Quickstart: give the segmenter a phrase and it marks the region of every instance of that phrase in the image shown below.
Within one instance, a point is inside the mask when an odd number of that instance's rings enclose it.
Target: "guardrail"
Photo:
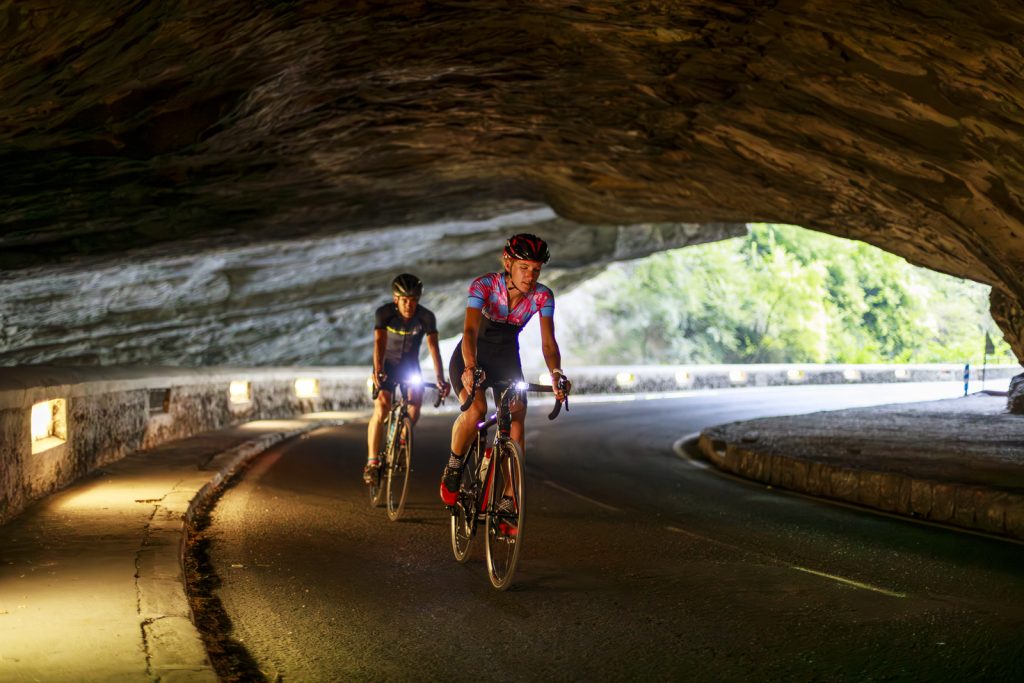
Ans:
[[[309,368],[63,368],[25,367],[0,369],[0,524],[18,514],[26,505],[123,456],[167,441],[251,420],[290,417],[300,414],[370,406],[369,367]],[[566,366],[576,393],[621,393],[760,386],[935,381],[962,381],[963,365],[776,365],[686,366]],[[987,367],[987,379],[1003,378],[1022,373],[1019,364]],[[975,369],[972,382],[979,388]]]
[[[964,381],[965,366],[961,364],[882,365],[876,364],[851,365],[776,364],[731,365],[623,366],[566,367],[573,382],[573,391],[583,393],[623,393],[817,384],[897,383],[901,382]],[[1024,369],[1019,365],[998,365],[985,368],[985,380],[1005,379],[1021,373]],[[980,390],[981,368],[970,367],[969,382],[973,390]]]

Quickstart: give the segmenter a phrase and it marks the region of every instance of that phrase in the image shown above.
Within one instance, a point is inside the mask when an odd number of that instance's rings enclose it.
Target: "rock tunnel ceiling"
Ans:
[[[558,2],[123,2],[62,3],[25,0],[0,3],[0,269],[0,362],[341,362],[366,360],[354,340],[311,342],[319,329],[360,327],[393,271],[417,267],[442,296],[439,307],[458,316],[456,286],[490,265],[501,238],[512,225],[549,235],[566,256],[556,276],[568,282],[600,263],[735,234],[747,220],[787,222],[872,243],[924,266],[991,284],[993,313],[1019,358],[1024,358],[1024,212],[1021,200],[1024,6],[1016,2]],[[305,352],[294,353],[294,327],[305,329]]]

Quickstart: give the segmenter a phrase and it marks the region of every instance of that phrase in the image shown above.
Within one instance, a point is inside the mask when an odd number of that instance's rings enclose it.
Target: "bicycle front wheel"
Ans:
[[[504,590],[511,585],[517,566],[521,549],[524,509],[524,471],[522,451],[516,442],[510,440],[502,442],[495,447],[494,472],[488,487],[486,513],[486,562],[489,578],[495,589]],[[501,501],[506,497],[510,498],[506,510]]]
[[[388,518],[392,521],[397,521],[401,516],[405,505],[411,470],[411,455],[413,443],[413,429],[411,419],[406,416],[399,424],[395,435],[387,472],[387,484],[386,507]]]
[[[380,465],[373,474],[373,478],[368,488],[371,507],[377,507],[383,504],[386,496],[387,472],[388,464],[390,459],[391,443],[390,414],[384,421],[382,430],[383,432],[384,444],[380,454],[379,453]]]

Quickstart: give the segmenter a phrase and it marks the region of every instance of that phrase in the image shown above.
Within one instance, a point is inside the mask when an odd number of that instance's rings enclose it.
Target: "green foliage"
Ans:
[[[786,225],[752,224],[746,237],[661,253],[640,261],[612,267],[583,288],[596,315],[589,319],[569,318],[567,324],[572,357],[588,363],[771,363],[980,362],[987,330],[997,345],[991,362],[1011,362],[1013,357],[988,313],[987,287],[912,266],[900,258],[870,246]]]

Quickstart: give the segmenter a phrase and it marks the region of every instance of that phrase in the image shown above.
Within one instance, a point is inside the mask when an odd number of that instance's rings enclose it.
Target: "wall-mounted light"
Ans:
[[[552,385],[551,375],[546,372],[541,372],[538,376],[538,383],[541,385]]]
[[[636,377],[634,373],[630,372],[620,372],[616,374],[616,382],[618,386],[623,387],[632,386],[636,381]]]
[[[675,374],[675,381],[677,385],[681,387],[685,386],[689,386],[693,381],[693,374],[689,371],[677,371]]]
[[[251,382],[244,380],[236,380],[230,382],[229,389],[229,398],[231,403],[238,404],[251,402]]]
[[[65,399],[54,399],[34,404],[31,410],[31,453],[36,454],[50,449],[67,442],[67,428],[66,403]]]
[[[319,380],[315,378],[297,378],[294,383],[294,389],[295,393],[298,398],[315,398],[320,396]]]
[[[897,379],[906,379],[910,377],[910,373],[909,369],[905,368],[897,368],[894,370],[894,374]]]
[[[862,378],[862,374],[860,370],[856,369],[844,369],[843,372],[843,378],[847,381],[860,381]]]
[[[801,369],[788,369],[786,375],[787,373],[787,380],[791,382],[801,382],[806,380],[806,372]]]
[[[730,370],[728,375],[730,383],[737,384],[742,384],[747,382],[748,378],[748,373],[743,370]]]
[[[169,412],[170,400],[170,389],[150,389],[148,393],[149,401],[149,412],[151,415],[165,413]]]

